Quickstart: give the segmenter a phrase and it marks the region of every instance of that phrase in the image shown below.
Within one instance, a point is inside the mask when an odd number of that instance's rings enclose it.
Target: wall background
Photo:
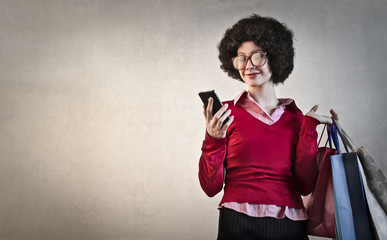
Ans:
[[[197,176],[199,155],[205,127],[198,91],[216,89],[222,100],[234,98],[245,86],[228,78],[219,68],[216,47],[225,30],[241,18],[256,13],[277,18],[294,30],[296,54],[295,69],[285,85],[278,88],[278,97],[293,97],[305,113],[315,104],[320,104],[319,112],[326,114],[332,107],[340,114],[341,123],[359,144],[364,144],[386,172],[387,168],[384,151],[387,135],[385,102],[387,49],[385,44],[387,40],[387,0],[373,0],[309,1],[305,0],[243,1],[170,0],[166,1],[80,0],[61,1],[57,0],[0,0],[0,239],[7,240],[29,239],[118,239],[216,239],[218,212],[216,208],[221,196],[210,199],[201,191]]]

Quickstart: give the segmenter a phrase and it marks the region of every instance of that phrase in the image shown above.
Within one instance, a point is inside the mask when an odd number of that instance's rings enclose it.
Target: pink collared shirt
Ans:
[[[241,203],[233,202],[224,202],[221,206],[240,212],[253,217],[271,217],[281,219],[287,217],[292,220],[308,220],[308,215],[305,208],[292,208],[284,206],[271,205],[261,204]],[[294,99],[279,99],[280,104],[271,115],[260,106],[250,95],[246,90],[241,93],[234,100],[234,105],[238,104],[244,108],[248,112],[253,116],[263,122],[270,125],[274,123],[280,119],[285,110],[286,106],[290,104]]]

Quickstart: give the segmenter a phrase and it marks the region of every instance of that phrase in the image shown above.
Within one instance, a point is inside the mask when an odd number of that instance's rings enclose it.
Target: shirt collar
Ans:
[[[236,105],[241,98],[247,98],[255,102],[256,104],[256,101],[252,98],[248,92],[249,91],[244,90],[239,94],[237,96],[234,100],[234,106]],[[278,106],[283,106],[285,107],[293,102],[294,100],[290,98],[279,98],[280,105]]]

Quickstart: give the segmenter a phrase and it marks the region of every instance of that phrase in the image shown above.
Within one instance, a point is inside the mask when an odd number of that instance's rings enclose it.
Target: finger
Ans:
[[[216,131],[221,131],[222,127],[222,122],[219,120],[217,120],[215,124],[215,127]]]
[[[223,114],[219,120],[220,121],[223,123],[228,116],[229,118],[230,113],[231,115],[231,110],[230,109],[228,110]]]
[[[224,126],[230,119],[228,119],[231,113],[231,110],[227,110],[218,121],[217,124],[217,128],[218,130],[223,132]],[[226,120],[227,118],[227,122],[225,122]]]
[[[210,97],[208,100],[208,102],[206,110],[206,117],[207,119],[211,119],[213,117],[212,114],[213,103],[213,99]]]
[[[222,131],[226,131],[228,128],[232,123],[234,119],[234,116],[231,116],[227,122],[223,125],[222,130]]]
[[[320,121],[321,124],[332,124],[332,118],[327,116],[320,115],[316,115],[314,118]]]
[[[217,116],[214,116],[213,120],[214,120],[215,127],[217,131],[221,131],[223,125],[223,121],[224,121],[223,117],[224,113],[221,118],[220,116],[219,120]]]
[[[324,119],[320,121],[320,122],[324,124],[329,124],[330,126],[333,122],[331,117],[325,116],[320,116]]]
[[[222,126],[222,121],[220,121],[220,119],[216,116],[218,115],[214,115],[214,116],[209,122],[209,126],[210,124],[211,128],[217,131],[221,131],[220,130]]]
[[[311,108],[310,112],[316,112],[317,111],[319,106],[318,105],[315,105]]]
[[[227,109],[228,108],[228,104],[226,104],[222,106],[214,116],[216,119],[220,119],[221,117]]]
[[[330,111],[330,113],[331,113],[334,120],[338,121],[339,120],[338,115],[332,108]]]
[[[221,130],[223,126],[223,124],[226,118],[230,115],[231,111],[232,110],[228,110],[225,112],[218,118],[218,113],[220,113],[220,109],[216,115],[215,117],[214,115],[214,119],[216,122],[216,128],[218,131],[222,131]]]

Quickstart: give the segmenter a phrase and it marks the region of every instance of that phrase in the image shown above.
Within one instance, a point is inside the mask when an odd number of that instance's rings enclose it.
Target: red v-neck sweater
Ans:
[[[321,123],[313,118],[303,115],[294,102],[288,105],[280,119],[272,125],[268,125],[258,120],[237,104],[235,107],[233,101],[227,101],[235,120],[228,129],[226,137],[222,139],[215,139],[206,134],[202,147],[202,153],[199,163],[199,178],[201,187],[210,198],[220,192],[225,184],[223,197],[219,205],[225,202],[243,202],[259,204],[267,204],[299,208],[303,207],[301,195],[307,195],[313,190],[317,177],[317,169],[315,157],[317,152],[317,137],[316,126]]]

